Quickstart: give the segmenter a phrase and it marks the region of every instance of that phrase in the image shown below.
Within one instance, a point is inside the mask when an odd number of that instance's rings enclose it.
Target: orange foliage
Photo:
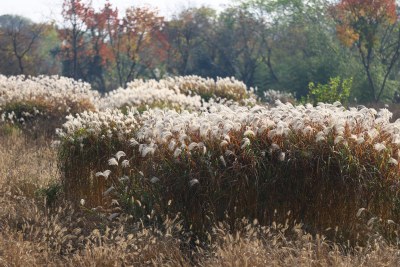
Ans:
[[[347,46],[351,46],[362,37],[371,44],[374,42],[375,34],[378,27],[382,25],[393,25],[397,20],[396,4],[394,0],[343,0],[332,7],[331,12],[338,23],[337,30],[337,34],[342,43]]]
[[[108,26],[112,23],[118,22],[118,10],[112,8],[111,4],[107,2],[101,11],[97,12],[91,7],[83,19],[91,33],[90,36],[91,36],[90,43],[91,49],[88,49],[89,53],[92,52],[92,56],[99,56],[101,59],[101,64],[105,65],[108,61],[109,62],[113,60],[113,55],[112,50],[108,42],[109,37]]]
[[[340,41],[346,46],[351,47],[359,38],[359,34],[355,32],[352,28],[341,25],[338,25],[336,28],[337,34]]]
[[[165,48],[168,44],[167,40],[162,32],[164,25],[164,18],[158,15],[157,11],[146,7],[140,8],[132,7],[127,9],[124,17],[120,17],[117,9],[112,7],[108,0],[101,10],[95,10],[91,5],[91,1],[79,0],[64,0],[63,11],[63,15],[66,27],[60,31],[60,36],[63,41],[61,49],[63,58],[80,65],[77,69],[81,70],[88,66],[91,68],[106,66],[112,67],[116,66],[120,79],[126,74],[125,83],[137,77],[139,70],[136,68],[153,68],[166,57]]]

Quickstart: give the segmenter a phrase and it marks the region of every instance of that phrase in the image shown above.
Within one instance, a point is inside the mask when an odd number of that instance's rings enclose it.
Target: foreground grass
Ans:
[[[148,224],[144,225],[123,214],[113,220],[110,216],[115,210],[72,208],[63,199],[63,194],[57,186],[59,179],[56,152],[46,140],[31,140],[16,132],[0,136],[0,266],[163,266],[398,266],[400,262],[400,250],[393,245],[389,245],[378,233],[371,230],[369,242],[363,247],[349,247],[325,240],[322,235],[311,235],[306,233],[300,225],[292,226],[275,223],[268,227],[261,227],[256,222],[238,221],[234,232],[230,231],[228,224],[222,223],[215,225],[206,242],[200,242],[193,239],[190,233],[184,232],[179,218],[165,218],[163,225]]]

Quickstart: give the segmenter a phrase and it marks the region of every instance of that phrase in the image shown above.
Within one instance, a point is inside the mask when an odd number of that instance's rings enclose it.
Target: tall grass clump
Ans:
[[[326,231],[316,234],[305,231],[306,225],[290,223],[291,213],[285,215],[287,219],[282,221],[273,221],[268,227],[255,220],[238,219],[234,221],[226,216],[223,221],[213,224],[211,228],[203,233],[204,239],[196,238],[191,230],[187,228],[182,216],[159,215],[155,204],[152,211],[138,220],[139,213],[145,211],[146,197],[134,198],[135,206],[122,203],[123,198],[115,199],[110,207],[97,207],[92,209],[85,201],[74,207],[63,199],[63,194],[49,207],[39,192],[45,192],[49,197],[59,177],[57,166],[56,150],[50,146],[46,139],[32,139],[20,132],[14,132],[5,136],[0,135],[0,266],[189,266],[315,266],[398,266],[400,262],[398,245],[389,243],[377,230],[385,222],[364,208],[356,213],[365,223],[369,237],[365,244],[352,246],[327,239],[324,235]],[[107,179],[118,177],[118,172],[132,170],[133,166],[127,164],[128,155],[118,152],[112,156],[119,163],[119,167],[112,165],[107,168],[115,168]],[[160,185],[156,178],[142,179],[142,174],[138,173],[137,179],[131,181],[137,184],[143,183],[143,193],[158,193],[156,185]],[[393,220],[390,224],[394,231],[399,230],[398,225]],[[108,196],[117,197],[116,192],[125,192],[118,188]],[[172,199],[165,205],[175,209]],[[193,186],[200,185],[193,182]]]
[[[67,123],[63,125],[63,130],[57,129],[61,142],[59,148],[59,164],[65,178],[63,181],[66,194],[77,199],[86,198],[88,205],[102,204],[102,192],[106,189],[105,184],[101,179],[95,179],[95,174],[99,166],[102,166],[107,159],[108,155],[123,148],[128,146],[129,140],[139,126],[138,116],[139,112],[135,109],[128,109],[124,112],[118,109],[99,112],[84,112],[75,116],[67,116]]]
[[[274,109],[261,106],[248,107],[234,104],[228,106],[214,103],[202,112],[180,112],[169,110],[149,110],[142,113],[125,115],[117,110],[70,117],[60,135],[62,139],[60,163],[63,169],[63,182],[72,199],[85,199],[93,205],[104,205],[113,199],[119,199],[129,209],[137,213],[137,199],[149,212],[153,210],[160,213],[181,213],[187,226],[200,231],[227,217],[234,221],[241,217],[256,218],[263,224],[268,224],[275,218],[280,218],[290,209],[292,220],[302,221],[308,231],[315,232],[338,227],[343,230],[344,239],[358,227],[357,210],[363,207],[384,220],[399,220],[399,167],[400,123],[389,123],[391,114],[386,110],[377,111],[363,107],[346,109],[338,103],[300,106],[279,103]]]
[[[162,79],[160,81],[152,80],[145,81],[143,80],[135,80],[129,83],[126,88],[119,88],[108,93],[99,101],[99,108],[102,110],[117,108],[124,110],[128,107],[133,107],[141,111],[152,108],[167,108],[179,110],[199,111],[211,102],[218,102],[235,101],[247,105],[253,105],[257,102],[252,88],[248,89],[245,84],[232,78],[219,78],[215,80],[208,78],[203,78],[196,76],[178,76],[178,77]]]
[[[263,94],[262,100],[269,105],[274,105],[278,99],[281,102],[285,103],[289,102],[289,103],[293,104],[296,102],[296,98],[295,97],[292,93],[283,91],[279,91],[271,89],[264,91]]]
[[[134,107],[141,111],[151,108],[169,108],[179,110],[183,109],[192,110],[199,110],[202,106],[202,98],[198,95],[187,95],[183,94],[178,91],[167,88],[156,88],[152,87],[152,82],[148,82],[141,85],[131,86],[129,84],[127,88],[119,88],[108,93],[103,97],[99,103],[99,106],[101,110],[117,108],[124,110],[128,107]]]
[[[99,94],[91,89],[89,84],[62,77],[54,76],[40,76],[36,77],[14,76],[8,77],[4,76],[0,76],[0,124],[15,124],[30,131],[34,130],[54,135],[54,130],[62,125],[65,120],[65,115],[80,113],[86,110],[96,110],[96,104],[99,98]]]
[[[212,98],[222,98],[235,101],[239,101],[255,97],[254,96],[253,88],[248,88],[244,83],[233,78],[218,78],[215,80],[211,78],[203,78],[199,76],[191,75],[187,76],[179,76],[162,79],[158,81],[154,80],[145,81],[141,80],[135,80],[129,83],[127,87],[130,88],[137,88],[145,85],[155,89],[167,88],[186,95],[198,95],[203,99],[207,101]]]

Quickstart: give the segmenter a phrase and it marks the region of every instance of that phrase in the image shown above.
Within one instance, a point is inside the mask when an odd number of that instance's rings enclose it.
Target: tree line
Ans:
[[[170,75],[197,75],[205,77],[234,77],[257,89],[259,93],[269,89],[291,92],[299,98],[308,94],[310,84],[328,84],[331,78],[352,79],[351,101],[364,102],[390,101],[399,88],[400,28],[398,16],[399,7],[394,0],[343,0],[334,2],[326,0],[245,0],[239,1],[219,12],[209,7],[189,8],[179,11],[170,18],[164,18],[154,9],[147,7],[132,7],[121,12],[108,1],[101,9],[94,9],[88,0],[64,0],[62,12],[62,23],[35,23],[27,18],[11,15],[0,16],[0,73],[7,75],[24,75],[57,74],[89,82],[95,88],[103,93],[126,84],[136,78],[157,79]]]

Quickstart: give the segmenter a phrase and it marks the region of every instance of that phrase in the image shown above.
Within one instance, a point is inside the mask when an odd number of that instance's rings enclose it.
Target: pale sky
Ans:
[[[0,0],[0,15],[11,14],[21,15],[29,18],[37,22],[47,21],[53,19],[59,21],[63,0]],[[159,9],[161,15],[168,17],[180,10],[189,7],[198,7],[203,5],[211,7],[216,9],[221,10],[228,5],[234,2],[233,0],[110,0],[110,2],[113,6],[117,6],[120,12],[125,11],[126,8],[133,5],[138,6],[148,5]],[[92,2],[95,7],[102,7],[106,1],[104,0],[92,0]]]

